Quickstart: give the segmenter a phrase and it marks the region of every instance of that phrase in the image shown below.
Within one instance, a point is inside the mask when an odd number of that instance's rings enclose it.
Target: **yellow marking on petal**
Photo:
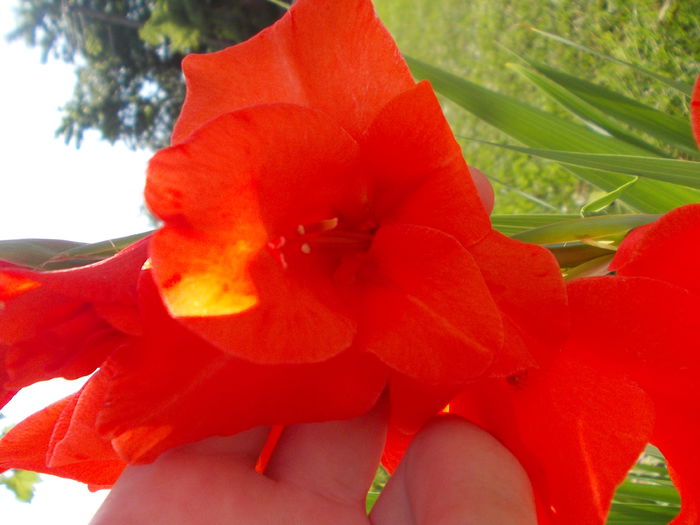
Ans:
[[[202,274],[198,275],[184,275],[181,279],[165,289],[164,294],[169,311],[176,317],[197,317],[230,315],[240,313],[256,305],[258,301],[257,295],[252,285],[247,279],[239,280],[228,278],[215,274]]]
[[[0,295],[7,299],[13,298],[31,290],[40,287],[42,283],[32,280],[31,278],[20,275],[15,275],[8,273],[0,272]]]

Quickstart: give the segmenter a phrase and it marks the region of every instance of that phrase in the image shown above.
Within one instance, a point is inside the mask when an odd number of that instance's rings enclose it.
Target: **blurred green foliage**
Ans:
[[[547,0],[540,2],[525,0],[469,0],[374,0],[378,13],[393,35],[404,53],[537,107],[565,115],[564,111],[506,64],[518,61],[510,51],[600,84],[664,111],[681,116],[687,116],[687,102],[675,92],[640,75],[632,70],[551,41],[529,30],[530,26],[557,34],[623,60],[639,64],[670,77],[691,83],[700,69],[700,0],[641,0],[634,2],[603,0],[584,2],[573,0]],[[460,138],[467,161],[490,175],[497,193],[496,208],[497,213],[533,213],[554,211],[523,196],[522,191],[548,203],[564,214],[574,212],[593,197],[591,186],[581,181],[556,164],[472,142],[463,138],[472,137],[495,142],[503,141],[504,136],[450,102],[445,102],[443,106],[456,134]]]
[[[35,486],[36,483],[40,482],[40,478],[38,474],[34,472],[21,470],[12,469],[0,475],[0,486],[4,486],[15,494],[16,498],[21,501],[29,503],[33,499]],[[9,429],[0,430],[0,437],[6,433]],[[0,414],[0,420],[4,417]]]
[[[10,470],[5,474],[0,474],[0,485],[3,485],[13,492],[18,500],[29,503],[33,498],[34,494],[35,484],[40,481],[39,475],[35,472],[20,470]]]

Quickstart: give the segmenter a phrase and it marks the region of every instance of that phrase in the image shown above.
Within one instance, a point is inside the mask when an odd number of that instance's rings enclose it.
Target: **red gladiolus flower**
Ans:
[[[148,462],[169,448],[214,435],[228,435],[256,426],[348,418],[368,411],[388,388],[395,428],[412,432],[475,378],[508,376],[551,359],[559,349],[566,323],[565,295],[557,264],[546,250],[509,239],[493,231],[458,147],[428,83],[415,84],[388,33],[376,18],[369,0],[299,0],[281,21],[247,42],[215,54],[189,57],[184,63],[189,92],[170,147],[157,154],[150,163],[146,194],[150,207],[165,222],[150,243],[150,269],[140,273],[138,289],[142,334],[130,336],[109,355],[81,395],[82,410],[70,414],[72,434],[63,434],[52,414],[17,426],[9,435],[11,448],[0,443],[0,465],[24,443],[52,443],[50,435],[61,436],[58,445],[45,451],[51,461],[105,466],[105,479],[115,471],[99,440],[107,440],[122,462]],[[76,453],[83,438],[97,451],[82,460]]]
[[[522,308],[522,288],[543,290],[554,302],[552,320],[561,321],[562,294],[554,263],[541,250],[505,239],[492,231],[457,146],[428,84],[414,85],[399,53],[375,17],[368,1],[298,2],[278,24],[244,44],[212,55],[189,57],[185,64],[189,93],[173,139],[178,144],[157,154],[151,162],[146,192],[148,203],[165,224],[154,236],[151,253],[153,274],[169,312],[187,327],[228,354],[259,364],[319,363],[347,353],[372,352],[398,377],[395,389],[414,390],[413,382],[452,391],[481,374],[516,370],[534,362],[527,344],[545,334],[544,323]],[[506,288],[500,280],[517,268],[522,273]],[[504,336],[511,342],[508,354],[502,354]]]
[[[59,377],[73,379],[92,373],[113,349],[123,341],[127,335],[137,333],[140,329],[136,307],[136,288],[137,276],[147,256],[147,240],[142,240],[109,259],[98,263],[73,269],[44,272],[36,271],[6,263],[0,267],[0,373],[0,387],[9,393],[38,381]],[[0,409],[12,396],[0,393]]]

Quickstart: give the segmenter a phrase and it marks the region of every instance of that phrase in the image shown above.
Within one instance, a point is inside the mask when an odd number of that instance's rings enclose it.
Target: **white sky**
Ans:
[[[59,107],[70,98],[74,82],[73,67],[57,62],[41,64],[38,50],[26,48],[22,42],[8,43],[3,38],[13,27],[13,9],[17,0],[2,0],[0,4],[0,62],[3,68],[3,79],[0,83],[0,239],[27,238],[59,238],[91,242],[137,233],[151,228],[141,209],[145,167],[150,154],[146,152],[133,152],[121,145],[112,146],[98,140],[96,134],[87,136],[79,151],[53,136],[60,122]],[[0,485],[0,523],[11,525],[86,524],[106,495],[106,490],[91,495],[83,484],[43,475],[32,504],[19,503],[10,491]],[[0,427],[15,423],[53,401],[61,398],[78,388],[65,381],[57,380],[22,391],[2,412],[7,417],[0,421]]]

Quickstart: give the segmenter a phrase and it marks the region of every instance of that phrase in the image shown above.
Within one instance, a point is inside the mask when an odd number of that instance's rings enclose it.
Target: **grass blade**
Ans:
[[[700,189],[700,162],[657,157],[588,153],[540,149],[484,142],[492,145],[544,158],[566,164],[608,172],[620,173],[667,182],[674,184]],[[698,202],[699,194],[697,198],[685,203]]]
[[[682,118],[667,114],[604,87],[557,70],[527,58],[522,58],[537,72],[529,71],[521,67],[515,66],[517,70],[546,93],[582,119],[590,121],[604,129],[614,136],[659,154],[659,150],[631,134],[608,118],[611,117],[641,131],[690,155],[698,157],[700,153],[693,138],[688,118]]]
[[[649,70],[638,65],[627,62],[605,54],[583,45],[560,36],[532,27],[531,30],[543,36],[565,45],[585,52],[604,59],[610,61],[624,65],[653,78],[661,82],[688,97],[692,97],[692,85],[669,78]]]

